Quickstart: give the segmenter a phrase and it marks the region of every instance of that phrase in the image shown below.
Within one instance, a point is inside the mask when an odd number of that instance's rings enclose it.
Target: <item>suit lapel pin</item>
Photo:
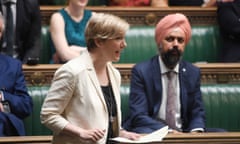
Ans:
[[[184,72],[186,72],[186,69],[184,68],[181,70]]]

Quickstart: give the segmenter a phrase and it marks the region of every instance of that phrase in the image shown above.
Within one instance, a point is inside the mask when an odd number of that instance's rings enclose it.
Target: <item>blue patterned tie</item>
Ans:
[[[169,71],[168,73],[167,71],[168,82],[167,93],[167,97],[166,114],[166,123],[168,124],[169,128],[176,129],[177,129],[176,124],[176,98],[177,100],[176,91],[176,87],[175,89],[174,84],[177,82],[175,81],[174,80],[174,76],[176,76],[176,73],[173,71]]]

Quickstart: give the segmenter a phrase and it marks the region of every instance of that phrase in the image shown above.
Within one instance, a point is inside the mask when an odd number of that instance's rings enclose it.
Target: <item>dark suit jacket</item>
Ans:
[[[157,115],[160,108],[162,95],[162,89],[161,76],[158,55],[148,61],[135,65],[132,70],[132,74],[129,104],[130,104],[130,115],[127,120],[123,122],[123,127],[128,130],[137,132],[142,133],[148,133],[166,126],[165,122],[157,119]],[[200,70],[191,64],[181,60],[179,69],[180,91],[181,114],[182,126],[183,131],[187,132],[195,128],[205,128],[205,114],[201,95],[200,86]]]
[[[26,135],[25,134],[24,126],[22,120],[31,114],[33,105],[32,104],[32,100],[27,91],[27,89],[25,85],[25,81],[24,76],[22,72],[22,64],[19,60],[3,55],[0,54],[0,89],[3,93],[5,99],[4,100],[9,103],[11,111],[11,113],[8,113],[0,112],[0,136],[22,135]]]
[[[218,3],[218,8],[217,13],[220,30],[222,38],[222,49],[220,57],[220,61],[223,62],[240,62],[240,0],[235,0],[234,2],[228,3]]]
[[[39,58],[40,51],[41,47],[41,21],[40,8],[38,4],[38,0],[17,0],[16,11],[16,42],[17,48],[18,46],[17,52],[19,55],[18,59],[19,59],[24,63],[26,63],[27,59],[30,58]],[[0,5],[0,9],[2,12],[2,8]]]

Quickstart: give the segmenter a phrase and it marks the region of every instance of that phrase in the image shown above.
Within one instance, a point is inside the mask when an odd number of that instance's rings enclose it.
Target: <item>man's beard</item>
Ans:
[[[168,67],[170,69],[174,69],[174,68],[180,60],[182,56],[182,52],[177,48],[179,47],[173,47],[173,48],[169,50],[166,52],[161,51],[161,47],[160,49],[161,57],[163,61],[167,68]]]

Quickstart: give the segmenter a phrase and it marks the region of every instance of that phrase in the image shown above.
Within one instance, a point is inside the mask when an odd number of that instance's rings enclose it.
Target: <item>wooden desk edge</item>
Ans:
[[[173,143],[180,142],[178,143],[185,142],[191,143],[208,142],[223,142],[236,143],[234,142],[240,143],[240,132],[225,132],[223,133],[200,133],[192,134],[188,133],[178,134],[173,134],[169,133],[163,140],[162,142],[165,143],[165,142],[169,143]],[[50,135],[46,136],[16,136],[4,137],[0,137],[0,143],[42,143],[51,143],[52,139],[52,136]]]
[[[240,132],[226,132],[222,133],[200,133],[192,134],[188,133],[180,134],[173,134],[169,133],[163,140],[163,142],[176,141],[209,141],[207,140],[214,141],[219,141],[223,140],[222,142],[226,141],[229,142],[231,141],[236,142],[240,142]],[[0,137],[0,143],[39,143],[48,142],[50,143],[52,139],[52,136],[48,135],[49,136],[16,136],[4,137]]]
[[[22,142],[27,143],[35,143],[40,142],[38,143],[47,142],[51,142],[52,140],[52,136],[48,135],[49,136],[14,136],[4,137],[0,137],[0,143],[24,143]]]

